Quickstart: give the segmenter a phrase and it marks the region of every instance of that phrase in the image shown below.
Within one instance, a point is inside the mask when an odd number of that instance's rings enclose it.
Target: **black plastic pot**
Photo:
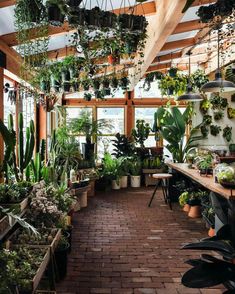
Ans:
[[[84,96],[84,100],[87,101],[91,101],[92,97],[93,96],[89,93],[85,93]]]
[[[90,10],[86,10],[86,21],[87,25],[97,27],[101,26],[100,25],[100,9],[98,7],[94,7],[94,8]]]
[[[79,82],[74,82],[76,81],[72,82],[71,87],[72,85],[72,91],[74,92],[78,92],[79,90]]]
[[[94,143],[82,143],[82,152],[84,159],[89,161],[94,159],[95,145]]]
[[[133,26],[133,15],[127,14],[120,14],[118,18],[118,20],[120,28],[125,30],[127,29],[131,30]]]
[[[95,92],[95,98],[100,99],[102,99],[104,96],[102,92],[103,91],[97,90]]]
[[[93,82],[93,86],[94,90],[99,90],[100,86],[100,81],[98,80],[94,80]]]
[[[62,84],[62,88],[63,92],[70,92],[71,85],[70,82],[65,82]]]
[[[56,249],[54,253],[55,261],[57,272],[57,281],[61,281],[62,280],[66,277],[67,271],[67,257],[69,250],[70,246],[71,245],[67,244],[68,245],[63,248]]]
[[[75,9],[78,8],[82,1],[83,0],[69,0],[68,3],[68,4],[71,9]]]
[[[100,19],[100,26],[103,27],[113,28],[115,27],[117,18],[115,14],[111,12],[107,11],[102,11]]]
[[[117,78],[113,78],[111,81],[111,87],[115,89],[117,89],[119,84],[119,82]]]
[[[131,30],[132,28],[132,31],[141,31],[141,33],[144,29],[146,25],[146,20],[144,16],[133,15],[133,17],[132,15],[133,19],[132,23],[133,23]]]
[[[69,82],[70,80],[70,74],[69,70],[62,70],[61,73],[61,77],[63,84],[65,82]]]
[[[54,26],[61,26],[63,24],[65,17],[65,15],[61,13],[61,11],[59,7],[55,4],[50,4],[48,7],[48,19],[50,24]]]
[[[111,89],[109,88],[104,88],[103,90],[103,94],[104,96],[108,96],[111,95]]]
[[[41,6],[39,1],[28,1],[28,9],[27,13],[28,17],[32,23],[40,23],[40,22],[42,18],[42,9],[43,7]]]

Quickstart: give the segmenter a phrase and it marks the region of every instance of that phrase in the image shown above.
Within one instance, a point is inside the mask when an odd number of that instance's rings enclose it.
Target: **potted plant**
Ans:
[[[58,92],[61,86],[61,63],[59,62],[55,62],[57,63],[52,64],[49,69],[50,73],[51,86],[53,91]]]
[[[230,142],[232,139],[232,127],[226,126],[223,130],[223,137],[227,140],[225,141]]]
[[[51,25],[56,26],[60,26],[63,24],[65,17],[66,12],[67,14],[67,8],[65,4],[65,1],[61,0],[48,0],[46,3],[48,15],[48,20]]]
[[[216,125],[211,125],[210,127],[210,131],[211,135],[216,136],[220,133],[222,129],[221,128],[220,126]]]
[[[92,98],[92,94],[88,92],[87,92],[85,93],[84,94],[84,100],[89,102],[89,100],[90,102]]]
[[[54,253],[56,267],[57,269],[57,282],[60,281],[64,279],[67,273],[67,257],[69,250],[70,246],[67,238],[63,236],[61,236],[61,238],[56,249]]]
[[[195,192],[191,192],[189,196],[188,203],[190,205],[190,209],[188,215],[189,217],[193,218],[197,218],[201,217],[201,207],[200,192],[194,191]]]
[[[224,116],[224,112],[220,110],[216,111],[214,113],[214,120],[217,121],[221,120]]]
[[[45,8],[42,0],[33,0],[35,1],[27,0],[21,0],[17,1],[15,9],[15,16],[17,21],[19,21],[27,23],[34,23],[38,24],[42,21],[45,16]]]
[[[211,156],[210,154],[206,156],[201,159],[197,164],[197,166],[200,172],[200,175],[213,175],[212,162],[212,154]]]
[[[102,82],[103,90],[105,96],[110,95],[111,93],[110,84],[110,80],[107,78],[105,76]]]
[[[111,80],[110,79],[110,84],[113,89],[117,89],[119,85],[119,81],[117,77],[113,76]]]
[[[130,82],[128,78],[124,76],[125,77],[123,77],[120,79],[120,83],[119,83],[122,89],[122,90],[127,91],[128,87],[128,86]]]
[[[232,144],[229,144],[229,151],[231,156],[235,156],[235,144],[234,143],[230,143]]]
[[[84,110],[78,118],[75,118],[71,120],[69,125],[73,135],[84,134],[86,137],[86,143],[83,143],[82,146],[84,158],[86,160],[94,160],[94,153],[95,143],[93,143],[93,141],[97,136],[98,135],[102,135],[103,130],[104,131],[108,131],[112,128],[110,122],[104,119],[94,120],[92,118],[89,112],[85,110]]]
[[[203,99],[200,103],[200,109],[203,114],[206,114],[210,108],[211,107],[211,103],[210,103],[209,99],[205,98],[207,99]]]
[[[105,152],[104,157],[102,163],[103,163],[103,167],[101,173],[102,177],[107,181],[111,181],[112,187],[112,189],[117,190],[118,190],[122,187],[120,186],[121,168],[121,161],[112,157],[110,154],[106,153]]]
[[[132,159],[134,160],[130,161],[130,167],[131,183],[131,187],[135,187],[136,188],[141,186],[141,174],[142,164],[140,160],[138,159]]]
[[[190,210],[190,206],[188,202],[189,200],[190,195],[188,191],[186,191],[182,193],[181,194],[179,197],[179,202],[180,206],[184,209],[182,210],[188,213]]]
[[[235,108],[229,107],[227,109],[227,114],[229,119],[231,119],[235,118]]]
[[[121,156],[123,157],[119,157],[118,159],[120,163],[120,172],[121,176],[120,181],[120,187],[123,188],[127,188],[128,186],[128,178],[130,166],[130,159],[131,158],[127,157]]]
[[[133,145],[133,143],[129,138],[124,135],[122,135],[119,133],[117,133],[114,140],[112,140],[114,148],[112,155],[113,155],[118,158],[119,157],[128,157],[133,155],[135,151],[135,149]]]
[[[150,125],[143,120],[137,120],[136,123],[136,128],[132,130],[131,134],[136,144],[139,144],[139,149],[136,151],[139,151],[139,155],[144,158],[144,157],[148,151],[146,150],[145,149],[144,143],[147,139],[150,133],[151,129]]]

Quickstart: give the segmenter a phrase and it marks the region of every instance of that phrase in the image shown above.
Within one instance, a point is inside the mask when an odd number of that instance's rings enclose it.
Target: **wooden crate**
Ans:
[[[2,207],[7,208],[16,208],[17,212],[19,210],[21,212],[23,212],[27,207],[29,202],[29,198],[27,196],[26,198],[21,201],[22,202],[16,203],[8,203],[0,204]]]
[[[53,253],[55,250],[61,238],[62,233],[61,230],[62,229],[58,229],[56,234],[53,239],[53,241],[49,244],[24,244],[24,246],[30,248],[50,248],[51,253]],[[17,239],[17,235],[18,235],[21,229],[22,228],[18,228],[9,238],[7,247],[11,247],[11,245],[15,247],[22,246],[23,244],[18,244],[13,242],[12,240],[15,236],[15,239]]]

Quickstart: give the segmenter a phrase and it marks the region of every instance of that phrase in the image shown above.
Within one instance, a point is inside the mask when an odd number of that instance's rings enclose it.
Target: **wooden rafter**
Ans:
[[[174,50],[178,48],[183,48],[194,45],[195,43],[195,39],[193,38],[187,38],[189,39],[185,39],[169,42],[165,43],[163,47],[162,47],[160,51]]]
[[[0,0],[0,8],[4,8],[10,6],[15,5],[16,1],[17,0]]]
[[[144,3],[137,5],[134,9],[133,13],[136,15],[143,15],[143,14],[147,16],[150,15],[152,15],[156,13],[156,5],[154,1],[149,2],[145,3]],[[122,8],[115,9],[112,11],[116,14],[127,13],[132,13],[133,7],[124,7]]]
[[[192,21],[183,22],[178,24],[176,28],[173,32],[173,34],[176,34],[183,33],[195,30],[199,30],[203,28],[204,26],[205,28],[205,24],[202,23],[198,20],[190,20]]]
[[[7,69],[14,74],[18,76],[19,76],[20,68],[20,67],[22,60],[21,56],[13,49],[11,48],[0,38],[0,50],[1,50],[6,54],[7,58]]]
[[[172,62],[167,62],[169,63],[162,63],[157,65],[153,65],[148,68],[146,72],[146,73],[158,71],[163,71],[170,68],[172,66]],[[188,68],[189,67],[185,64],[181,65],[179,65],[177,66],[179,70],[187,70]]]

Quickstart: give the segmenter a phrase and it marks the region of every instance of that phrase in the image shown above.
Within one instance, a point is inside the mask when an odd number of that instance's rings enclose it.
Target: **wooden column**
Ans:
[[[132,92],[126,92],[126,103],[125,120],[125,133],[128,137],[131,136],[131,130],[133,129],[134,125],[134,106],[133,102],[134,96],[134,91],[130,91]]]
[[[37,142],[36,148],[38,152],[38,150],[40,143],[41,140],[44,139],[46,140],[46,151],[47,149],[47,113],[45,109],[44,109],[42,105],[39,105],[36,112],[37,116],[36,122],[38,123],[36,125],[37,135],[38,133]]]
[[[4,85],[4,69],[0,67],[0,118],[3,122],[4,118],[4,93],[3,89]],[[0,134],[0,165],[3,161],[4,157],[4,144],[2,136]],[[0,176],[0,182],[3,182],[3,178],[1,173]]]

